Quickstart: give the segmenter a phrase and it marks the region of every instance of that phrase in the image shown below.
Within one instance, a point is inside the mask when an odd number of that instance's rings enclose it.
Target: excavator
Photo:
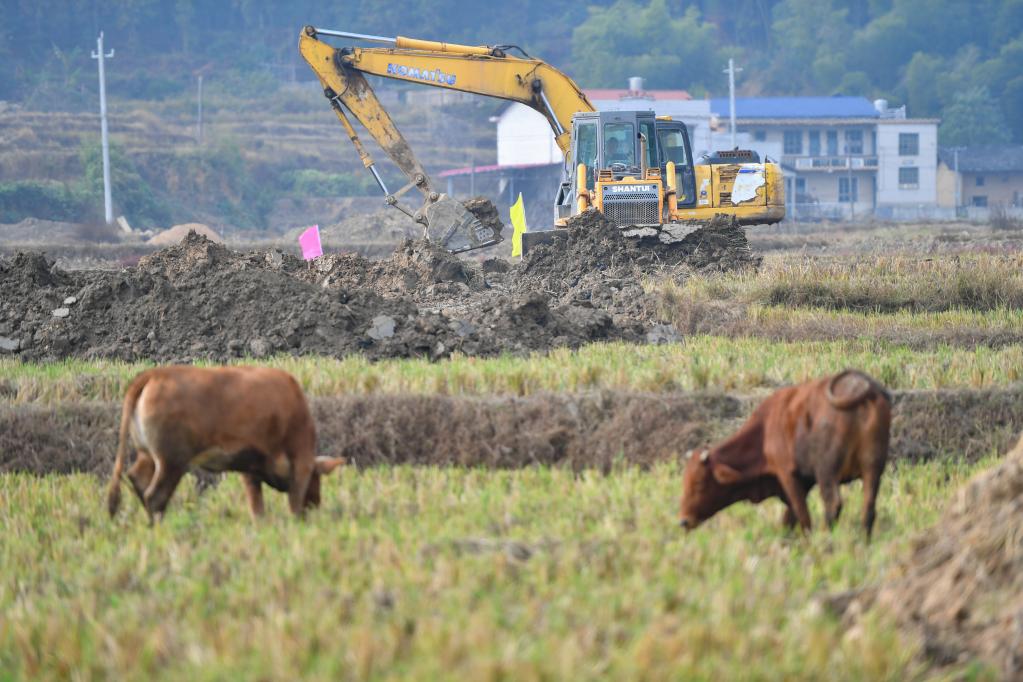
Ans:
[[[491,246],[501,241],[500,228],[484,223],[458,200],[439,191],[365,78],[371,75],[519,102],[541,113],[547,120],[564,155],[563,179],[556,195],[552,227],[523,235],[523,251],[549,240],[570,217],[594,207],[628,236],[669,243],[682,240],[721,214],[741,225],[773,224],[785,218],[783,180],[778,164],[760,161],[756,152],[738,149],[718,152],[694,162],[686,124],[650,111],[597,111],[577,84],[564,73],[513,45],[472,46],[402,37],[383,37],[306,26],[300,33],[299,51],[318,77],[329,103],[388,203],[424,226],[424,236],[454,253]],[[350,121],[349,114],[363,126],[406,177],[408,183],[391,193]],[[325,38],[383,45],[379,47],[333,47]],[[422,205],[409,207],[401,199],[413,189],[421,195]]]

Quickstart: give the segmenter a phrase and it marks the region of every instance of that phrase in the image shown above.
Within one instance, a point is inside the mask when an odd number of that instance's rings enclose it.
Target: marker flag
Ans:
[[[302,252],[303,258],[308,261],[320,256],[323,254],[318,225],[315,225],[306,229],[299,237],[299,242]]]

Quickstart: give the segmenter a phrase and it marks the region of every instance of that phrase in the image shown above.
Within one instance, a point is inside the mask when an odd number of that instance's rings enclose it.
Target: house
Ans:
[[[968,213],[984,214],[989,207],[1023,208],[1023,146],[1005,145],[980,145],[964,147],[939,147],[937,177],[939,206],[956,209],[969,208]]]
[[[831,97],[765,97],[736,99],[736,130],[751,135],[751,147],[781,163],[786,175],[786,195],[791,202],[790,217],[817,217],[853,219],[858,216],[875,215],[888,218],[915,217],[940,214],[937,203],[937,119],[907,119],[905,108],[891,109],[885,100],[870,101],[862,97],[835,96]],[[727,126],[729,115],[728,98],[715,98],[710,101],[711,110],[721,125]]]

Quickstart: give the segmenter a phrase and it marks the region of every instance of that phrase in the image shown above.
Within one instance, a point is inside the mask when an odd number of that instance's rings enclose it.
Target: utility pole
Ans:
[[[961,181],[959,171],[959,147],[953,147],[954,165],[954,178],[955,180],[954,187],[955,214],[958,218],[961,201]]]
[[[106,224],[111,224],[113,220],[110,173],[108,131],[105,89],[105,72],[104,61],[115,57],[113,48],[108,54],[103,51],[103,32],[100,32],[97,42],[97,50],[92,53],[92,58],[98,60],[98,66],[100,97],[101,129],[102,160],[103,164],[104,199],[104,212]]]
[[[737,148],[736,139],[736,121],[735,98],[735,73],[744,70],[740,67],[735,67],[733,58],[729,58],[728,67],[723,72],[728,74],[729,78],[729,97],[730,119],[731,147],[733,149]]]
[[[197,133],[197,143],[201,145],[203,138],[203,76],[200,72],[197,79]]]

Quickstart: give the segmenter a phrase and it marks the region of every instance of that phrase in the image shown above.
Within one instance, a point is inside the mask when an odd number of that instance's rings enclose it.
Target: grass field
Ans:
[[[1023,346],[961,348],[945,346],[917,350],[868,338],[830,341],[771,342],[760,339],[693,336],[681,343],[665,345],[594,344],[577,350],[558,349],[546,355],[523,357],[474,358],[460,357],[435,363],[419,360],[394,360],[371,363],[359,357],[340,359],[290,356],[252,362],[280,367],[294,374],[311,396],[350,393],[497,394],[526,395],[543,392],[613,389],[659,392],[685,390],[757,391],[855,366],[873,375],[893,389],[984,388],[1015,383],[1023,376]],[[152,364],[109,361],[69,361],[61,363],[32,364],[0,359],[0,401],[54,403],[85,400],[120,400],[133,376]]]
[[[240,481],[234,476],[203,497],[183,484],[162,525],[150,530],[133,496],[116,522],[103,513],[102,484],[91,476],[0,476],[0,678],[6,679],[362,679],[861,680],[906,680],[952,675],[922,667],[917,643],[900,637],[889,623],[876,617],[847,633],[816,598],[876,581],[916,531],[934,522],[953,489],[978,468],[948,461],[892,469],[883,482],[875,541],[868,546],[858,532],[859,485],[845,487],[846,513],[835,531],[804,538],[781,531],[779,503],[734,506],[687,536],[676,527],[679,472],[670,466],[619,469],[608,476],[544,468],[504,471],[396,467],[345,471],[325,482],[323,506],[302,523],[289,518],[281,495],[268,499],[268,518],[256,525],[247,518]],[[971,668],[952,671],[969,679],[988,679],[985,670]],[[812,512],[818,522],[821,510],[815,493]]]

